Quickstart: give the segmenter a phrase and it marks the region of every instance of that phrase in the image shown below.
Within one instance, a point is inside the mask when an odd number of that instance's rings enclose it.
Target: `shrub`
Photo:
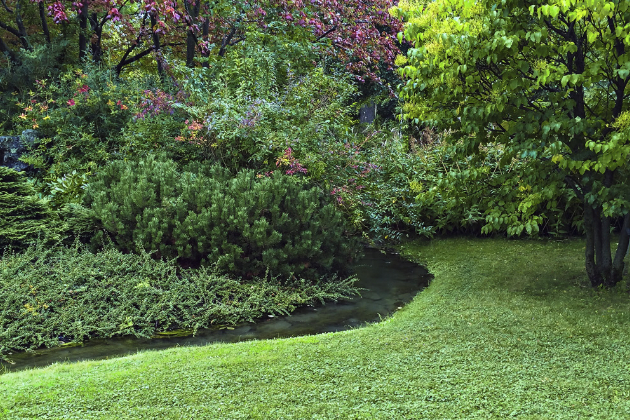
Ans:
[[[301,162],[309,169],[308,177],[328,189],[335,198],[339,211],[343,212],[364,235],[375,241],[398,239],[403,234],[411,232],[426,236],[441,233],[455,232],[479,235],[496,234],[512,236],[545,234],[554,235],[579,232],[581,208],[571,189],[552,189],[532,176],[539,170],[536,160],[523,157],[507,157],[500,145],[491,145],[483,149],[476,158],[458,159],[455,150],[458,145],[451,142],[447,133],[436,133],[429,129],[419,132],[403,134],[398,126],[386,125],[378,128],[373,126],[346,144],[332,141],[322,143],[319,154],[305,157]],[[501,159],[509,159],[512,166],[500,166]],[[519,170],[523,175],[517,178],[510,176],[514,170]]]
[[[248,51],[233,51],[231,58],[210,69],[190,69],[184,87],[191,104],[183,108],[190,115],[178,139],[185,143],[194,144],[204,157],[217,161],[233,170],[248,167],[264,172],[275,169],[275,160],[291,147],[299,159],[309,153],[316,153],[321,143],[331,138],[342,142],[353,123],[351,100],[355,89],[345,73],[326,73],[322,67],[316,67],[306,71],[294,72],[285,57],[264,50]]]
[[[348,297],[356,294],[355,277],[332,282],[297,279],[282,283],[273,277],[264,275],[249,282],[238,281],[219,274],[213,268],[187,269],[181,271],[173,261],[155,261],[147,254],[124,254],[110,247],[96,255],[77,245],[68,247],[58,246],[48,247],[41,244],[27,248],[23,253],[6,253],[0,261],[0,358],[13,351],[55,346],[69,341],[81,342],[91,338],[106,338],[125,335],[140,337],[150,337],[158,332],[176,329],[189,329],[194,333],[197,329],[237,324],[254,320],[268,314],[287,314],[298,306]]]
[[[100,172],[86,190],[85,204],[90,206],[119,249],[138,253],[156,251],[158,258],[178,258],[181,264],[216,263],[220,270],[244,277],[261,276],[268,268],[272,274],[286,278],[292,275],[314,278],[340,271],[358,254],[357,242],[345,235],[343,217],[317,188],[309,187],[299,179],[278,174],[269,177],[261,176],[250,170],[242,170],[234,177],[226,170],[217,166],[206,167],[198,163],[189,166],[181,173],[173,161],[150,157],[136,162],[113,162]]]
[[[50,199],[52,205],[58,209],[67,203],[79,202],[82,195],[82,187],[88,182],[89,176],[112,159],[127,158],[157,151],[167,152],[179,159],[190,159],[192,154],[198,152],[193,145],[176,141],[175,137],[181,130],[185,117],[172,106],[184,100],[183,93],[172,95],[154,86],[152,78],[120,79],[110,70],[85,63],[83,68],[66,71],[56,78],[36,80],[34,89],[15,96],[17,114],[13,118],[14,130],[36,129],[39,138],[35,145],[21,160],[37,169],[37,191]]]
[[[33,187],[26,182],[21,173],[12,169],[0,166],[0,249],[9,246],[19,248],[24,246],[38,237],[48,235],[52,214],[45,203],[36,196]]]

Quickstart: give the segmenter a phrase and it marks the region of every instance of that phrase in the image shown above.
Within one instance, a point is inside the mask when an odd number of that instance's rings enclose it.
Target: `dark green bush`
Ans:
[[[299,179],[278,174],[268,177],[258,176],[252,171],[241,171],[234,177],[218,166],[205,167],[197,162],[180,173],[175,162],[150,157],[137,162],[116,161],[101,170],[86,190],[85,202],[93,211],[120,250],[127,252],[157,251],[157,258],[178,258],[181,264],[216,263],[220,270],[241,277],[261,276],[268,268],[273,275],[280,275],[285,278],[292,274],[312,278],[341,271],[358,253],[357,243],[345,235],[343,217],[317,188],[309,188]]]
[[[212,268],[188,269],[182,270],[172,261],[154,260],[146,253],[140,255],[124,254],[110,247],[94,255],[80,246],[45,246],[40,243],[19,254],[5,254],[0,261],[0,358],[12,351],[55,346],[65,341],[81,342],[90,338],[105,338],[124,335],[150,337],[158,332],[176,329],[196,329],[235,324],[254,320],[268,314],[287,314],[298,306],[355,295],[354,278],[336,281],[308,281],[297,279],[282,283],[267,274],[250,282],[240,282],[219,274]]]
[[[51,213],[46,204],[36,196],[33,187],[26,182],[21,173],[7,167],[0,167],[0,249],[9,245],[15,248],[21,248],[30,241],[36,240],[39,236],[43,237],[49,232]]]

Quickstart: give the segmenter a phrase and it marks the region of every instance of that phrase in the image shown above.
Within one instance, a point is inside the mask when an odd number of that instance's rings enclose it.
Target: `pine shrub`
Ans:
[[[257,176],[254,171],[244,170],[234,176],[219,166],[190,165],[179,172],[176,162],[149,157],[137,162],[113,162],[100,172],[86,190],[85,202],[93,211],[120,250],[127,252],[156,252],[157,257],[176,258],[184,265],[217,264],[220,271],[247,278],[263,275],[268,268],[272,274],[287,278],[291,275],[313,278],[339,272],[358,255],[357,241],[346,236],[343,217],[317,188],[309,187],[299,179],[278,174],[268,177]]]

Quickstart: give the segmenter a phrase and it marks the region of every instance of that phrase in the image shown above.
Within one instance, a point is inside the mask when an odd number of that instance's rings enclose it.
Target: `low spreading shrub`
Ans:
[[[263,273],[261,277],[246,282],[238,281],[217,273],[215,267],[204,267],[197,269],[180,269],[174,261],[154,260],[147,254],[125,254],[108,246],[101,252],[94,254],[78,245],[48,247],[41,244],[27,248],[24,253],[6,253],[0,261],[0,358],[13,351],[55,346],[67,342],[81,342],[91,338],[106,338],[125,335],[140,337],[150,337],[158,332],[176,329],[196,329],[236,324],[254,320],[268,314],[287,314],[298,306],[348,297],[356,293],[353,277],[336,281],[308,281],[296,278],[281,282],[276,278]]]
[[[150,157],[136,162],[114,161],[100,171],[86,189],[84,204],[90,208],[121,251],[138,253],[155,251],[158,258],[178,258],[181,264],[195,266],[201,263],[216,264],[219,270],[241,277],[262,276],[268,269],[272,274],[288,278],[293,275],[312,279],[342,271],[358,254],[357,242],[346,235],[344,219],[327,197],[318,188],[310,187],[299,179],[277,173],[267,177],[248,170],[240,171],[235,177],[221,167],[192,164],[180,171],[175,162]]]

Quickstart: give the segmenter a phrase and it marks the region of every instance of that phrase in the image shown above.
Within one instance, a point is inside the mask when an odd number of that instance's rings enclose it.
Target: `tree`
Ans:
[[[440,0],[424,5],[417,1],[409,0],[402,3],[391,12],[407,21],[403,37],[415,44],[407,55],[408,63],[400,72],[407,79],[400,94],[406,101],[404,115],[417,123],[452,129],[460,153],[467,155],[483,154],[483,145],[495,145],[503,150],[503,165],[510,165],[514,159],[527,160],[538,165],[537,181],[545,180],[545,188],[556,188],[561,185],[571,189],[583,203],[583,226],[586,236],[585,267],[592,286],[613,286],[623,277],[624,257],[628,249],[630,221],[630,114],[628,101],[630,74],[630,3],[624,0],[506,0],[500,1]],[[615,224],[620,228],[617,249],[613,252],[610,235]]]
[[[223,57],[228,49],[240,43],[253,33],[302,41],[323,56],[331,56],[338,60],[361,81],[365,79],[379,80],[379,65],[391,68],[398,49],[395,43],[395,35],[401,28],[401,23],[386,12],[393,4],[393,0],[311,0],[246,0],[237,2],[225,0],[81,0],[0,0],[0,51],[15,63],[19,62],[17,49],[32,50],[33,43],[50,42],[55,36],[76,37],[79,59],[90,56],[96,64],[102,61],[105,47],[110,49],[111,64],[119,74],[127,66],[148,56],[155,56],[160,74],[165,70],[164,48],[170,48],[174,57],[183,57],[189,67],[196,66],[196,55],[206,58],[212,55]],[[49,18],[55,24],[49,29]]]

